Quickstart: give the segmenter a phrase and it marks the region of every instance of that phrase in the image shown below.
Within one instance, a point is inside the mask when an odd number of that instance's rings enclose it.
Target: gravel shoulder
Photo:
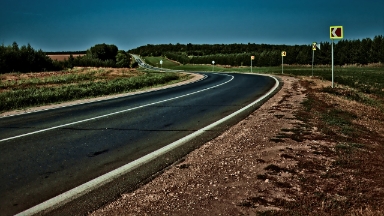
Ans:
[[[132,192],[122,194],[121,198],[90,214],[91,215],[215,215],[225,214],[224,215],[252,214],[259,211],[276,210],[280,208],[270,204],[275,199],[290,200],[294,199],[286,190],[285,184],[289,184],[291,190],[300,192],[301,188],[291,181],[292,173],[281,170],[275,170],[271,164],[288,170],[298,162],[282,155],[300,151],[309,151],[309,146],[305,143],[299,143],[292,140],[287,140],[283,143],[270,141],[278,135],[282,128],[292,128],[301,122],[295,119],[294,113],[305,97],[304,89],[299,85],[297,78],[287,77],[281,77],[284,82],[283,88],[273,97],[248,117],[234,126],[218,137],[205,144],[185,157],[182,162],[171,167],[149,183]],[[281,183],[281,187],[275,186]]]

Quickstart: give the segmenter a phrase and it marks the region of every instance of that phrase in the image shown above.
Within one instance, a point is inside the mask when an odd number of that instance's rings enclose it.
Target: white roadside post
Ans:
[[[281,53],[282,59],[282,75],[283,73],[283,59],[286,55],[286,51],[282,51]]]
[[[255,56],[251,56],[251,74],[252,72],[252,61],[254,60]]]
[[[215,61],[212,61],[212,63],[213,67],[212,72],[214,72],[214,67]]]
[[[330,38],[332,41],[332,50],[331,48],[332,56],[331,54],[332,62],[332,89],[334,86],[334,50],[333,46],[334,42],[334,39],[342,39],[343,37],[343,26],[330,26]]]
[[[161,69],[162,71],[162,68],[163,60],[160,60]]]
[[[312,76],[313,78],[313,74],[314,62],[314,52],[316,49],[316,44],[318,43],[314,42],[312,44],[312,52],[313,50],[312,57]]]

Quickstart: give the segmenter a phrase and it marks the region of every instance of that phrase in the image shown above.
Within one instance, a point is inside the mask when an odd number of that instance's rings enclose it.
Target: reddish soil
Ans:
[[[67,54],[63,55],[48,55],[52,60],[63,61],[69,58],[70,54]],[[78,57],[79,56],[83,56],[86,54],[72,54],[74,58]]]

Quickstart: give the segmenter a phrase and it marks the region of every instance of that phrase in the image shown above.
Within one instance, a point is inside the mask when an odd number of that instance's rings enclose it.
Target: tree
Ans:
[[[110,60],[116,61],[115,57],[116,57],[118,50],[117,46],[113,45],[108,45],[104,43],[102,44],[97,44],[94,46],[90,48],[90,53],[93,58],[95,58],[99,59],[103,61]]]
[[[116,56],[116,66],[119,67],[126,67],[126,68],[130,67],[130,60],[131,62],[130,56],[129,54],[122,50],[119,50]]]
[[[381,62],[384,63],[384,45],[383,47],[384,41],[384,40],[383,36],[379,35],[381,36],[375,36],[372,43],[372,50],[370,62],[375,63]],[[383,57],[381,57],[382,55]]]
[[[18,44],[15,42],[13,42],[12,45],[12,50],[16,52],[20,51],[19,50]]]
[[[359,48],[360,48],[359,53],[360,56],[359,57],[360,63],[365,65],[369,63],[371,59],[371,52],[370,52],[372,44],[372,40],[368,38],[369,39],[364,39],[362,40]]]
[[[29,43],[27,46],[23,45],[20,49],[16,42],[13,42],[13,44],[8,46],[1,45],[0,50],[0,73],[5,73],[14,71],[17,72],[37,72],[47,70],[61,70],[62,66],[53,62],[46,54],[46,53],[41,50],[35,51]]]
[[[68,63],[67,67],[71,69],[74,67],[75,58],[74,58],[72,54],[70,54],[70,55],[67,61],[68,61]]]

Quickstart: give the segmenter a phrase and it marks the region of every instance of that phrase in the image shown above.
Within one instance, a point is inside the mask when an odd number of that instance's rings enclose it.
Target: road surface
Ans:
[[[4,215],[12,215],[29,208],[137,159],[192,133],[244,107],[261,96],[275,85],[275,81],[272,77],[241,74],[221,74],[203,73],[207,79],[194,83],[177,87],[115,99],[8,117],[0,118],[0,212]],[[212,136],[218,135],[213,132]]]

